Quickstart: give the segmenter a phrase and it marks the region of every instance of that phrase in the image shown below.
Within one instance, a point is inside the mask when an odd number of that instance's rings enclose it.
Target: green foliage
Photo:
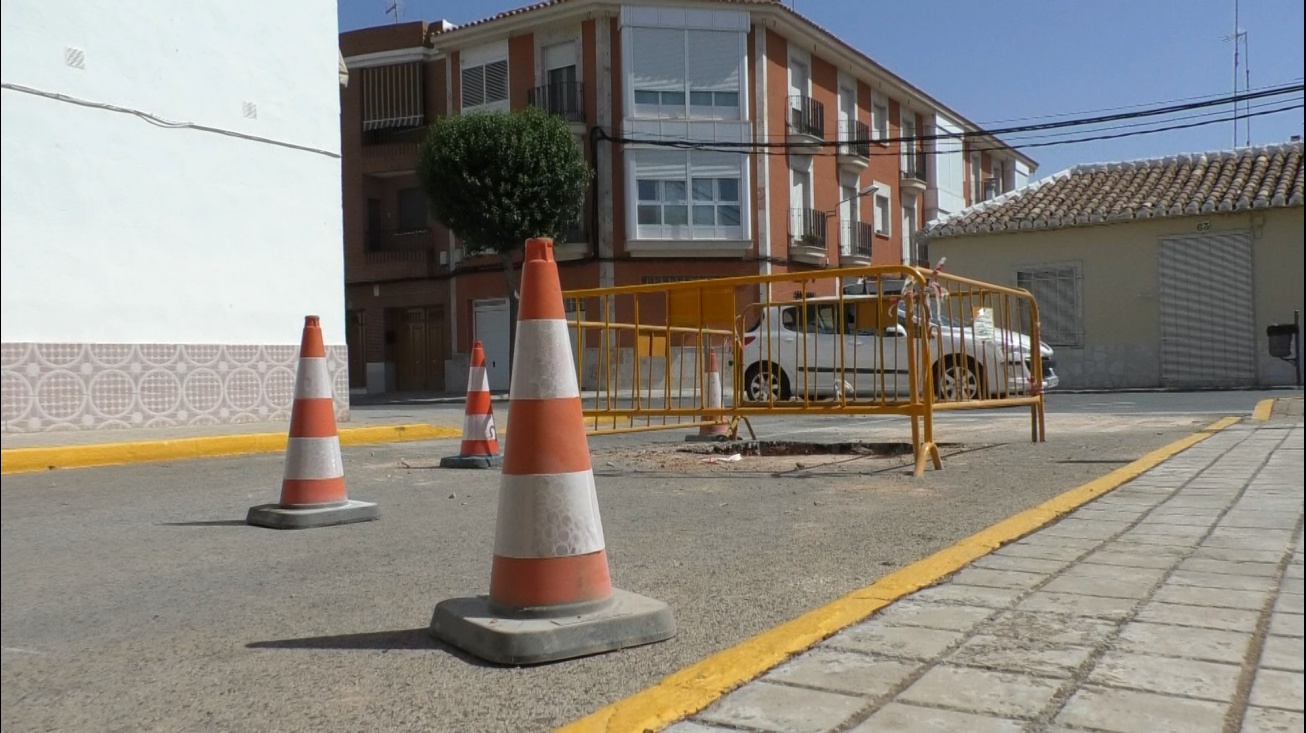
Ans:
[[[430,202],[432,215],[455,233],[471,252],[510,253],[524,245],[526,238],[547,236],[559,241],[563,232],[579,218],[591,172],[567,123],[558,117],[533,108],[510,113],[474,113],[443,118],[432,124],[417,161],[417,173]]]

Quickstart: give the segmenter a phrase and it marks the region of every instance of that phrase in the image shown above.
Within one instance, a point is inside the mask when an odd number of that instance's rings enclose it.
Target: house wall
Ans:
[[[334,2],[295,0],[270,6],[243,0],[195,10],[159,0],[144,0],[126,6],[82,4],[76,10],[37,0],[5,2],[2,54],[6,86],[3,92],[0,197],[3,201],[0,301],[4,312],[4,431],[148,427],[286,418],[292,401],[297,349],[305,314],[320,315],[337,385],[339,417],[346,415],[341,235],[339,89]],[[186,123],[178,127],[152,124],[135,113]]]
[[[1302,254],[1303,208],[1297,207],[1259,212],[1149,220],[1036,232],[975,234],[935,239],[930,242],[931,257],[948,257],[948,273],[1014,287],[1018,268],[1035,265],[1077,263],[1081,265],[1083,345],[1079,348],[1054,346],[1062,388],[1152,388],[1161,386],[1160,364],[1159,239],[1199,232],[1252,231],[1253,272],[1258,386],[1293,383],[1293,367],[1268,355],[1267,325],[1278,322],[1291,322],[1293,309],[1303,309]]]

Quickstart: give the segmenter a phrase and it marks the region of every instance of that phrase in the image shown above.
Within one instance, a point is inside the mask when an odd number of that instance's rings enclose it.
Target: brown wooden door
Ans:
[[[398,335],[396,387],[400,391],[442,391],[444,387],[444,359],[445,329],[442,307],[419,307],[404,310]]]
[[[346,321],[347,325],[346,340],[348,355],[348,367],[349,385],[351,389],[362,389],[367,387],[366,361],[365,312],[355,310],[346,312]]]

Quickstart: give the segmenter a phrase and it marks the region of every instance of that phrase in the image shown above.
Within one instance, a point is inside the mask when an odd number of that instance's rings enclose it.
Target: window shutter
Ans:
[[[690,88],[694,90],[711,91],[739,92],[741,55],[738,33],[730,32],[693,30],[688,32],[689,66],[688,76]]]
[[[576,65],[575,43],[569,42],[546,47],[543,52],[543,62],[545,71]]]
[[[508,63],[506,59],[487,63],[484,68],[485,84],[485,103],[504,101],[508,99]]]
[[[423,68],[420,62],[407,63],[360,69],[363,105],[363,130],[415,127],[422,124],[424,120],[423,89]]]
[[[653,28],[634,28],[632,34],[634,42],[633,59],[633,85],[634,89],[666,91],[680,91],[684,89],[685,77],[685,32],[680,30]]]
[[[692,177],[717,178],[741,178],[741,168],[740,164],[744,156],[736,153],[720,152],[704,152],[696,151],[691,153]]]
[[[683,151],[639,150],[634,152],[633,159],[635,166],[635,175],[637,179],[671,179],[683,181],[687,179],[686,171],[687,153]]]
[[[485,68],[480,66],[466,68],[462,70],[462,82],[461,86],[462,102],[461,107],[468,108],[479,106],[485,103]]]

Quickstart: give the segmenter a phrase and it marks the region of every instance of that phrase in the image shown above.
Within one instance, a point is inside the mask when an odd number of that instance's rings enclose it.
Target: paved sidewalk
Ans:
[[[1256,733],[1303,730],[1303,427],[1300,417],[1284,417],[1265,423],[1245,422],[1220,432],[1050,526],[978,560],[943,583],[904,598],[860,624],[848,628],[731,693],[699,713],[666,729],[670,733],[879,731],[982,733],[1105,731],[1124,733]]]

